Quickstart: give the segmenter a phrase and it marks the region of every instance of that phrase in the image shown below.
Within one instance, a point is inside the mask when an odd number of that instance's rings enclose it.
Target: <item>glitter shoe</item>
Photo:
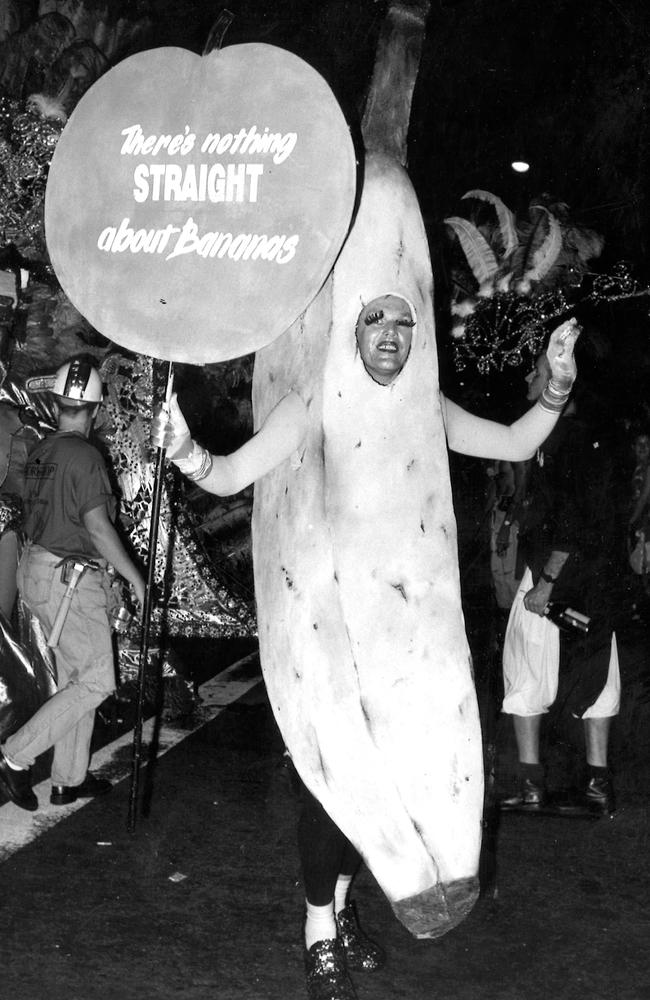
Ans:
[[[360,927],[356,910],[355,903],[350,903],[336,915],[336,921],[339,933],[339,939],[343,947],[348,968],[355,970],[368,972],[377,970],[385,964],[386,958],[384,950],[370,939]]]
[[[357,995],[346,969],[345,953],[341,944],[337,939],[326,939],[316,942],[305,954],[305,965],[307,989],[309,1000],[357,1000]]]

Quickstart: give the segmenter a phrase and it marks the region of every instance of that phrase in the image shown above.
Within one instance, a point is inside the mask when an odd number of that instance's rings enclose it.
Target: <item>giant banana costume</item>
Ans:
[[[300,776],[363,856],[407,929],[420,938],[441,936],[466,915],[479,894],[477,876],[483,791],[481,733],[460,599],[455,527],[438,378],[428,246],[417,200],[405,171],[393,158],[376,154],[367,159],[361,200],[354,225],[329,280],[300,320],[256,357],[253,403],[258,427],[276,403],[293,389],[309,408],[309,430],[303,449],[257,483],[253,519],[253,542],[261,660],[273,710]],[[401,374],[387,387],[372,381],[358,355],[354,330],[363,305],[384,294],[400,295],[411,304],[416,319],[410,356]]]
[[[455,534],[434,338],[431,267],[421,214],[401,160],[381,154],[386,128],[403,147],[426,7],[425,3],[396,4],[395,61],[378,56],[376,69],[383,87],[374,87],[363,131],[368,156],[356,220],[332,271],[352,210],[352,154],[347,127],[324,87],[304,70],[294,77],[296,58],[265,45],[237,46],[201,58],[177,49],[159,49],[127,59],[102,77],[79,102],[59,141],[48,179],[46,222],[50,255],[60,283],[79,311],[103,334],[128,348],[163,358],[200,363],[258,350],[254,383],[256,425],[293,389],[308,407],[309,431],[294,461],[285,461],[258,483],[253,526],[261,657],[270,697],[288,748],[303,779],[365,858],[405,925],[418,937],[439,936],[465,916],[476,898],[482,792],[481,739],[460,601]],[[228,138],[250,136],[267,117],[274,134],[301,137],[283,164],[264,161],[260,195],[232,205],[231,216],[184,188],[179,202],[170,187],[162,208],[155,197],[135,198],[133,153],[122,137],[141,128],[160,141],[165,170],[189,170],[188,156],[195,152],[199,171],[214,142],[215,120]],[[375,384],[356,355],[355,326],[363,305],[386,293],[408,300],[416,320],[410,358],[389,387]],[[168,224],[174,232],[239,233],[300,233],[299,254],[283,262],[213,258],[203,238],[186,253],[144,253],[142,240],[157,239]],[[94,197],[83,202],[84,217],[68,210],[75,171],[96,176]],[[408,86],[393,86],[385,66],[404,61]],[[178,337],[189,322],[209,337]],[[151,156],[147,140],[136,152],[146,170]],[[113,243],[119,219],[130,248]],[[185,153],[171,143],[192,136]],[[393,106],[390,115],[380,95],[389,92]],[[263,347],[293,322],[272,347]]]

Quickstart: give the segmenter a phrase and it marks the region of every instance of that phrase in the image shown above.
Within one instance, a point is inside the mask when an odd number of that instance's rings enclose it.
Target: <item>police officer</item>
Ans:
[[[22,599],[40,622],[47,638],[65,617],[55,651],[58,690],[0,749],[0,787],[20,807],[33,812],[39,804],[31,786],[30,769],[39,755],[53,746],[51,803],[59,805],[109,792],[112,784],[87,772],[96,709],[115,689],[114,659],[108,610],[110,586],[108,563],[130,584],[140,605],[144,602],[145,581],[125,549],[113,525],[116,507],[103,457],[88,439],[102,399],[102,385],[99,373],[86,358],[77,357],[60,367],[55,375],[28,380],[30,391],[52,391],[57,415],[57,431],[38,444],[30,454],[26,469],[24,530],[27,541],[18,567],[18,585]]]

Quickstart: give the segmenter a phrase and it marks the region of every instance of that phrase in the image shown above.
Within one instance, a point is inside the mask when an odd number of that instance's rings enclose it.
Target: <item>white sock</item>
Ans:
[[[339,875],[337,881],[335,889],[334,906],[334,910],[335,914],[339,914],[348,904],[348,896],[351,883],[353,879],[353,875]]]
[[[336,938],[337,932],[334,916],[334,902],[321,906],[316,906],[306,901],[305,945],[308,951],[317,941]]]

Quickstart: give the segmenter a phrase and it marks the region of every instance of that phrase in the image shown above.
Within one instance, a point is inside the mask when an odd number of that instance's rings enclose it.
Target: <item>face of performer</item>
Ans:
[[[386,295],[373,300],[364,307],[357,322],[356,336],[361,358],[368,374],[379,384],[387,385],[399,374],[407,360],[411,346],[413,328],[415,324],[410,307],[406,301],[398,296]]]
[[[528,386],[527,395],[527,399],[532,402],[537,400],[541,395],[551,375],[551,370],[545,353],[539,356],[532,371],[526,377],[526,381]]]

